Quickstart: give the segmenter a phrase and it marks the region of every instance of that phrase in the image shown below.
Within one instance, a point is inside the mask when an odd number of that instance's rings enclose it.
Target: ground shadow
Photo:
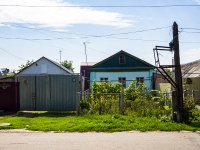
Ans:
[[[60,111],[19,111],[11,116],[16,117],[14,116],[19,117],[25,117],[29,118],[42,117],[53,117],[57,118],[60,117],[75,116],[76,114],[76,112],[72,112]]]

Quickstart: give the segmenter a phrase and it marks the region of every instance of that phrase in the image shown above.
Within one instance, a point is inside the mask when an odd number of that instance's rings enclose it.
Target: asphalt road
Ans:
[[[0,130],[0,150],[47,150],[45,149],[52,150],[200,150],[200,132],[139,132],[135,131],[127,132],[103,133],[90,132],[86,133],[70,133],[66,132],[64,133],[60,133],[46,132],[48,133],[40,132],[34,132],[22,130]]]

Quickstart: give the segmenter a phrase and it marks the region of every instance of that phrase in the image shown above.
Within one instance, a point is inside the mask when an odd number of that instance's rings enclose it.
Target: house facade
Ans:
[[[0,80],[2,78],[2,74],[0,70]]]
[[[45,57],[41,57],[40,59],[36,61],[32,64],[29,66],[25,68],[16,75],[33,75],[50,74],[62,74],[60,75],[72,74],[72,71],[63,66],[56,62]]]
[[[89,71],[91,67],[95,64],[97,63],[94,62],[81,62],[80,71],[81,74],[83,78],[83,82],[82,86],[83,84],[82,91],[84,91],[90,88],[90,71]]]
[[[106,81],[115,82],[119,82],[123,83],[124,87],[128,87],[129,85],[133,80],[137,80],[139,82],[144,82],[146,85],[147,89],[152,89],[152,82],[153,72],[155,67],[152,65],[128,53],[122,50],[121,51],[96,64],[90,68],[90,81],[95,81],[99,82]]]

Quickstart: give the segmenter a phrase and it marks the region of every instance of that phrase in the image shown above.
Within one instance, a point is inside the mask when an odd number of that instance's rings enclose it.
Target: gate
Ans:
[[[0,110],[9,111],[15,111],[19,110],[19,83],[13,82],[0,82]]]
[[[77,75],[48,75],[26,76],[17,76],[17,79],[20,83],[20,110],[36,110],[55,111],[75,111],[76,109],[76,93],[80,91],[81,89],[81,76],[76,74]]]

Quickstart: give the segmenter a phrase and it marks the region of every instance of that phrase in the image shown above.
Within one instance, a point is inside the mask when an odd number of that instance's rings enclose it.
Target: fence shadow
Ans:
[[[54,117],[57,118],[61,117],[74,116],[76,115],[76,112],[70,111],[71,112],[67,111],[68,112],[64,111],[20,111],[18,112],[14,115],[12,116],[23,117],[29,118],[44,117],[52,117],[50,118]]]

